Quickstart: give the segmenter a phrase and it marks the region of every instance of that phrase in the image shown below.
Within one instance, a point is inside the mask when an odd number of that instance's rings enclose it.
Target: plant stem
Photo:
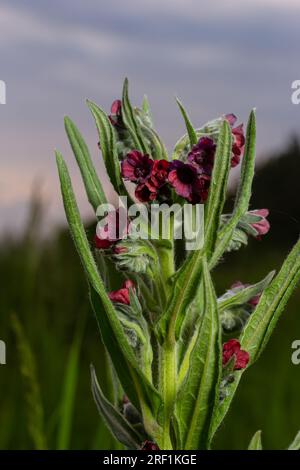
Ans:
[[[172,450],[173,448],[170,436],[170,427],[173,410],[176,397],[176,354],[175,343],[170,343],[167,338],[161,349],[161,359],[160,363],[161,375],[161,379],[160,384],[163,397],[164,407],[163,415],[162,436],[161,435],[160,445],[163,450]]]

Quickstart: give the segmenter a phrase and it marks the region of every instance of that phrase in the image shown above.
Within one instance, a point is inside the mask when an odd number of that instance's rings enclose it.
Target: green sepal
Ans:
[[[226,309],[229,309],[233,307],[242,305],[248,302],[250,299],[259,294],[269,285],[275,274],[275,271],[271,271],[265,278],[259,282],[239,290],[235,289],[232,289],[226,292],[223,296],[218,299],[218,307],[220,312]]]

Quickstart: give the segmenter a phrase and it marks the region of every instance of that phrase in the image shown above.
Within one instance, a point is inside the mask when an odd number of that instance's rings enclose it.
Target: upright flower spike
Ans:
[[[171,203],[174,192],[190,203],[205,202],[210,189],[209,203],[206,209],[208,219],[206,239],[202,248],[188,254],[184,261],[179,244],[161,239],[147,240],[128,239],[120,241],[122,230],[113,235],[108,227],[103,227],[94,243],[100,248],[111,248],[106,256],[93,256],[80,216],[67,167],[60,153],[56,155],[65,210],[74,242],[83,264],[90,288],[90,296],[103,342],[124,392],[129,397],[120,408],[110,402],[103,393],[92,369],[91,374],[93,395],[99,411],[115,438],[129,449],[160,450],[179,450],[209,449],[214,435],[224,418],[233,399],[241,377],[249,364],[249,351],[251,355],[251,365],[258,359],[264,349],[290,295],[300,280],[300,240],[291,250],[276,277],[270,276],[259,283],[218,299],[216,295],[211,272],[233,241],[246,244],[248,235],[260,237],[269,231],[266,210],[248,211],[254,167],[256,129],[255,112],[251,112],[247,126],[247,139],[240,184],[233,213],[229,216],[221,213],[225,203],[229,165],[236,165],[244,150],[244,137],[242,125],[235,127],[236,117],[227,114],[228,126],[223,117],[195,129],[184,111],[187,133],[176,145],[171,163],[167,162],[165,149],[154,129],[146,123],[149,107],[145,103],[143,107],[144,117],[132,107],[128,95],[128,82],[125,81],[122,103],[114,102],[109,118],[97,105],[89,103],[102,134],[102,152],[108,173],[118,194],[124,195],[124,185],[120,175],[119,159],[123,178],[136,184],[136,195],[146,202],[166,200]],[[223,330],[222,315],[235,308],[250,311],[242,325],[239,338],[228,341],[221,347]],[[68,127],[76,154],[84,152],[79,159],[90,194],[98,191],[100,185],[95,185],[95,170],[85,146],[78,145],[78,132],[73,140],[74,127]],[[107,294],[103,278],[103,263],[107,265],[105,271],[105,281],[112,282],[119,269],[135,282],[126,281],[120,289]],[[139,287],[139,297],[133,294],[134,285]],[[200,303],[195,293],[201,293]],[[258,295],[263,292],[258,304]]]

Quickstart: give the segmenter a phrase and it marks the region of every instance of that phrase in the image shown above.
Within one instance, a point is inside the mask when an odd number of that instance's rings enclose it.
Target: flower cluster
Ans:
[[[176,194],[193,204],[203,203],[207,200],[215,156],[216,144],[212,138],[208,137],[201,137],[188,154],[186,163],[180,160],[174,160],[170,162],[166,160],[154,160],[148,155],[144,155],[140,152],[136,150],[130,151],[121,163],[121,173],[123,178],[136,184],[135,195],[140,202],[150,202],[156,200],[167,200],[170,196],[170,188],[174,189]],[[243,126],[241,125],[231,130],[234,140],[232,149],[233,155],[231,163],[232,167],[236,166],[239,162],[244,144]],[[228,119],[231,125],[233,118]]]
[[[121,164],[121,172],[124,179],[137,184],[135,194],[138,200],[142,202],[149,202],[155,200],[164,200],[168,198],[170,194],[170,186],[174,189],[177,194],[193,204],[205,202],[207,198],[213,165],[215,149],[215,145],[211,139],[207,138],[201,138],[195,147],[194,146],[188,156],[188,164],[178,160],[169,163],[167,160],[154,160],[136,150],[129,152]]]
[[[237,339],[232,339],[227,342],[223,344],[222,363],[224,367],[229,362],[232,357],[234,357],[234,361],[233,370],[238,370],[245,369],[249,361],[250,357],[248,352],[241,349],[240,343]]]

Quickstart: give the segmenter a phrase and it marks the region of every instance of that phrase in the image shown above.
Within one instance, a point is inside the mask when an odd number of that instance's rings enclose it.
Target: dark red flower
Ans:
[[[261,236],[267,234],[270,229],[270,224],[268,220],[267,219],[267,215],[268,217],[269,213],[268,209],[258,209],[260,210],[256,210],[250,211],[250,214],[261,217],[261,220],[250,225],[256,230],[257,234],[257,238],[260,238]]]
[[[111,108],[111,113],[109,116],[110,121],[113,126],[123,126],[122,115],[121,111],[122,109],[122,104],[121,100],[116,100],[112,103]]]
[[[152,159],[147,155],[143,155],[140,151],[134,150],[127,154],[125,158],[121,163],[121,172],[123,178],[132,182],[139,183],[144,183],[150,175],[154,163]]]
[[[212,139],[208,137],[203,137],[199,139],[197,144],[193,146],[188,156],[188,161],[196,166],[198,174],[211,175],[213,167],[216,147],[216,145]]]
[[[123,284],[122,288],[118,290],[110,292],[109,297],[112,302],[115,302],[123,304],[130,305],[130,298],[129,289],[134,289],[135,287],[134,283],[130,280],[126,280]]]
[[[142,445],[141,450],[148,451],[153,451],[160,450],[160,448],[153,442],[149,440],[145,440]]]
[[[224,367],[234,355],[235,357],[234,370],[240,370],[246,368],[249,361],[250,357],[248,352],[241,349],[239,340],[232,339],[227,342],[223,344],[222,363]]]
[[[237,119],[237,117],[233,114],[227,114],[225,117],[232,129],[232,136],[233,140],[232,149],[232,154],[231,167],[234,167],[238,165],[242,156],[245,142],[245,140],[243,128],[243,123],[236,127],[233,127]]]
[[[210,178],[204,175],[203,176],[199,176],[195,167],[195,166],[189,163],[184,163],[178,160],[175,160],[171,163],[170,170],[168,177],[168,180],[175,190],[177,194],[181,196],[190,202],[194,204],[199,203],[203,203],[207,198]]]
[[[95,235],[94,238],[94,244],[97,249],[106,249],[110,247],[114,242],[107,239],[102,239]]]
[[[155,200],[157,197],[157,189],[146,183],[141,183],[136,187],[135,194],[136,198],[141,202],[149,202]]]
[[[121,218],[120,212],[120,208],[116,211],[109,212],[105,219],[106,224],[102,227],[97,227],[97,232],[94,238],[94,244],[97,249],[105,249],[109,248],[113,245],[118,241],[126,236],[128,232],[129,228],[129,221],[125,213]]]
[[[163,160],[156,160],[154,161],[150,177],[148,181],[147,180],[147,185],[152,186],[155,188],[160,188],[165,184],[167,183],[168,176],[170,167],[170,163],[166,160],[162,159]]]

